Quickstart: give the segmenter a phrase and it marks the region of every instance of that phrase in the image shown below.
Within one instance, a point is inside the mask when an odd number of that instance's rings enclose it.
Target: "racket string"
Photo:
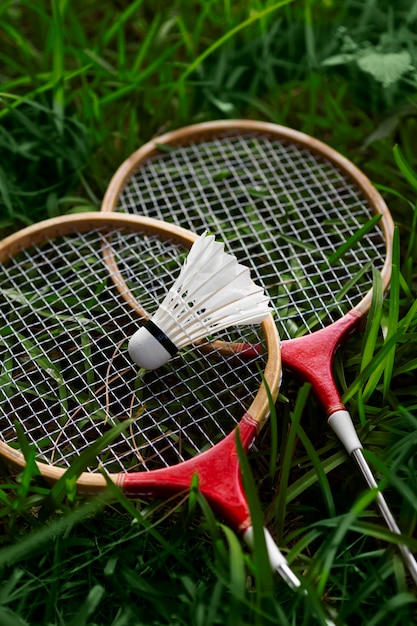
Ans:
[[[128,286],[150,311],[155,309],[185,254],[172,243],[164,243],[136,233],[114,232],[96,232],[89,236],[75,234],[32,247],[0,266],[0,351],[3,358],[0,374],[0,438],[9,445],[19,447],[13,422],[18,419],[30,444],[35,447],[41,460],[65,467],[94,441],[117,423],[132,417],[130,428],[91,462],[91,472],[101,466],[109,471],[148,470],[171,465],[195,455],[225,436],[241,418],[259,388],[260,380],[256,362],[249,364],[237,356],[228,358],[219,354],[215,359],[194,351],[184,352],[164,368],[139,380],[127,354],[127,342],[139,321],[116,288],[103,259],[103,249],[111,250],[117,259],[117,266],[128,269]],[[262,339],[253,328],[245,338],[260,343]],[[231,341],[233,336],[223,335]]]

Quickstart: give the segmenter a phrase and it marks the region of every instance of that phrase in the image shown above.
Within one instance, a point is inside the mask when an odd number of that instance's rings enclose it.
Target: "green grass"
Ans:
[[[232,2],[228,0],[127,1],[3,0],[0,6],[0,229],[5,233],[46,217],[79,210],[97,210],[108,182],[118,165],[134,150],[157,133],[191,123],[218,118],[256,118],[292,126],[329,143],[361,167],[383,192],[398,228],[390,296],[380,303],[376,287],[374,306],[365,331],[350,339],[336,359],[335,374],[397,521],[408,536],[411,550],[416,551],[417,348],[417,239],[417,113],[417,11],[413,2],[312,0]],[[53,489],[39,482],[29,448],[25,473],[14,477],[2,466],[0,490],[0,623],[4,625],[104,626],[165,625],[175,626],[317,624],[322,611],[331,608],[344,624],[413,624],[417,615],[416,595],[395,548],[398,540],[384,526],[360,477],[326,426],[325,419],[310,390],[285,377],[276,412],[277,423],[264,431],[249,458],[259,500],[250,492],[257,525],[261,514],[311,594],[295,593],[265,571],[262,548],[252,556],[211,511],[195,487],[188,496],[169,502],[131,502],[113,488],[108,496],[84,501],[75,494],[73,474]]]

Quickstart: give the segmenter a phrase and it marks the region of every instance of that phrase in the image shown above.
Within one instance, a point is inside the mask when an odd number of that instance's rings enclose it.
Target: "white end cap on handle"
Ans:
[[[355,450],[363,448],[362,446],[349,413],[345,410],[337,410],[328,419],[328,423],[339,439],[343,444],[350,456]]]

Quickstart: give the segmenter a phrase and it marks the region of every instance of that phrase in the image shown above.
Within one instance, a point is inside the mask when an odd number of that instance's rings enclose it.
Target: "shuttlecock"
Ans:
[[[270,312],[269,301],[262,288],[253,282],[248,268],[240,264],[234,256],[224,252],[224,245],[205,232],[193,244],[177,278],[154,315],[129,340],[128,351],[133,361],[142,368],[149,370],[156,369],[171,359],[179,349],[212,335],[228,327],[261,323]]]

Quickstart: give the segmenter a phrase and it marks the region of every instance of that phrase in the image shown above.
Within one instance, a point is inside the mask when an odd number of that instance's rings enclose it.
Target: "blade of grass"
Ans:
[[[401,414],[402,418],[404,418],[408,424],[412,429],[417,430],[417,419],[415,415],[405,406],[403,406],[396,396],[392,390],[388,394],[386,399],[395,410],[397,412]]]
[[[133,91],[148,78],[157,71],[180,46],[180,44],[176,44],[166,50],[156,59],[151,63],[133,80],[119,88],[111,90],[107,95],[103,96],[100,100],[100,105],[107,105],[123,98]]]
[[[94,613],[101,601],[105,593],[105,588],[99,584],[95,584],[90,590],[84,602],[77,613],[74,617],[69,624],[69,626],[86,626],[89,620],[89,617],[94,614]]]
[[[273,575],[267,551],[264,530],[263,514],[257,492],[255,481],[250,466],[249,461],[243,448],[238,430],[236,430],[236,435],[235,439],[237,452],[242,475],[243,484],[251,515],[254,539],[254,561],[256,573],[256,579],[260,601],[262,604],[262,597],[267,597],[271,592],[273,584]]]
[[[399,276],[400,260],[400,249],[398,229],[394,229],[393,248],[393,252],[392,269],[390,285],[389,302],[389,309],[387,322],[387,326],[385,334],[385,341],[389,340],[395,332],[398,326],[400,307],[400,280]],[[390,388],[392,379],[392,375],[395,359],[395,344],[392,349],[388,354],[385,360],[383,388],[383,397],[385,398]]]
[[[104,449],[122,433],[129,428],[133,421],[128,419],[121,422],[117,425],[113,426],[110,430],[95,441],[78,456],[73,461],[71,465],[63,474],[52,487],[49,495],[39,513],[39,518],[42,520],[48,518],[52,511],[56,509],[68,493],[68,490],[74,489],[75,483],[79,475],[91,464],[96,465],[97,463],[95,460],[98,454]]]
[[[4,607],[0,607],[0,621],[3,626],[30,626],[28,622],[20,618],[16,612]]]
[[[132,66],[132,70],[133,74],[137,74],[140,70],[144,63],[148,52],[152,43],[156,37],[161,20],[161,15],[157,14],[150,25],[148,25],[147,30],[145,37],[142,41],[135,59]]]
[[[383,292],[381,274],[373,267],[373,281],[372,300],[365,329],[363,346],[361,364],[361,372],[365,369],[371,361],[374,355],[382,319],[382,310]],[[375,368],[371,374],[366,388],[363,392],[364,395],[363,400],[367,397],[366,391],[371,394],[379,380],[381,373],[380,368]]]
[[[313,19],[312,6],[313,2],[310,0],[304,0],[304,15],[305,19],[304,24],[305,37],[307,56],[307,61],[310,68],[315,68],[317,65],[317,58],[315,36],[315,31],[313,25]]]
[[[245,602],[246,588],[246,580],[247,578],[244,563],[243,553],[241,544],[236,535],[231,529],[223,525],[221,527],[226,537],[229,549],[230,588],[230,592],[232,597],[232,601],[235,605],[235,611],[231,611],[231,613],[236,615],[238,605]]]
[[[329,482],[327,478],[322,459],[321,459],[300,423],[297,427],[297,434],[301,441],[311,461],[317,477],[317,481],[321,489],[326,507],[329,516],[336,516],[336,510]]]
[[[397,165],[401,172],[412,187],[417,190],[417,173],[414,171],[405,158],[398,144],[396,144],[393,150],[395,161]]]
[[[345,621],[344,623],[349,623],[349,617],[353,614],[371,598],[378,588],[382,580],[387,580],[392,571],[391,564],[387,562],[385,562],[379,565],[378,569],[374,568],[368,575],[362,585],[361,583],[358,589],[354,590],[351,594],[347,602],[344,603],[342,616]],[[356,566],[354,562],[352,566]]]
[[[175,90],[182,88],[186,78],[196,70],[202,63],[206,59],[224,44],[235,36],[235,35],[249,26],[281,8],[293,2],[293,0],[281,0],[281,1],[263,10],[254,13],[246,20],[232,28],[219,38],[193,61],[189,64],[187,68],[180,76],[174,89]]]
[[[277,539],[279,546],[283,540],[284,528],[286,513],[288,484],[292,463],[293,454],[298,428],[311,388],[310,384],[304,384],[300,389],[298,393],[294,409],[290,414],[291,419],[291,423],[286,443],[285,451],[281,466],[281,474],[278,487],[278,495],[273,507],[274,516],[276,521]]]
[[[1,28],[9,39],[15,44],[17,48],[21,50],[24,56],[28,59],[36,55],[36,52],[31,42],[26,39],[23,34],[19,32],[17,28],[13,27],[14,26],[4,20],[1,23]],[[10,59],[6,57],[5,60],[9,65],[10,62],[14,65],[13,59]]]
[[[369,490],[362,495],[354,504],[350,511],[344,516],[338,519],[338,523],[334,530],[319,550],[309,574],[311,578],[318,577],[318,583],[317,590],[320,595],[324,593],[325,588],[328,582],[333,564],[340,546],[346,534],[350,529],[353,523],[359,516],[374,500],[376,495],[375,491]]]
[[[163,520],[172,514],[172,510],[167,510],[164,515],[159,516],[157,522],[153,523],[147,519],[147,514],[146,510],[142,511],[137,508],[132,500],[125,495],[118,486],[113,483],[109,478],[105,476],[107,483],[108,491],[116,502],[119,502],[136,523],[142,528],[144,533],[148,533],[161,547],[167,554],[172,554],[178,562],[186,566],[189,570],[190,562],[187,556],[182,554],[181,551],[176,549],[176,545],[171,543],[157,530],[156,526],[162,524]]]
[[[261,377],[263,385],[264,385],[268,400],[269,412],[270,437],[269,442],[269,477],[273,480],[277,471],[278,447],[278,425],[276,408],[270,389],[260,368],[258,366],[258,371]]]
[[[42,108],[42,105],[36,101],[37,96],[50,90],[54,85],[54,78],[52,72],[41,72],[34,77],[33,82],[40,83],[37,87],[30,91],[26,91],[24,95],[19,95],[10,93],[11,89],[29,84],[33,81],[27,77],[22,77],[11,82],[6,85],[2,84],[2,90],[0,93],[0,98],[4,98],[12,101],[0,111],[0,119],[6,117],[11,109],[16,108],[26,103]],[[74,70],[65,71],[63,75],[63,80],[66,84],[70,82],[75,78],[81,77],[86,74],[90,68],[90,65],[85,65]]]
[[[365,224],[360,228],[339,247],[333,254],[328,257],[328,261],[331,266],[338,260],[347,252],[367,233],[374,228],[374,227],[381,219],[383,215],[379,214],[374,216]]]
[[[298,479],[292,482],[287,488],[287,493],[286,500],[288,504],[298,498],[310,487],[317,483],[318,479],[317,473],[315,468],[314,468],[306,472]],[[321,460],[321,471],[328,475],[330,473],[335,469],[343,465],[347,458],[347,453],[340,451],[328,458]]]
[[[370,620],[367,626],[376,626],[379,624],[386,624],[390,614],[393,616],[398,614],[399,610],[403,607],[417,604],[417,600],[413,594],[405,592],[397,594],[393,597],[387,600],[374,616]]]
[[[386,356],[395,345],[398,342],[406,342],[407,338],[401,329],[393,335],[375,355],[367,365],[355,379],[344,393],[342,398],[344,403],[348,402],[358,391],[363,385],[366,385],[370,378],[378,367],[385,361]]]
[[[114,37],[121,31],[123,27],[133,16],[138,10],[142,4],[144,0],[136,0],[128,4],[126,8],[122,12],[118,14],[114,20],[112,25],[105,31],[103,42],[106,47]]]
[[[0,570],[26,559],[35,554],[40,550],[48,550],[53,549],[54,539],[63,534],[79,522],[87,518],[101,510],[106,500],[106,496],[102,495],[80,506],[75,510],[64,515],[57,520],[50,521],[47,525],[28,534],[24,535],[22,539],[17,542],[0,549]]]
[[[385,478],[384,482],[388,482],[389,484],[393,485],[397,492],[401,494],[403,500],[408,501],[416,509],[416,499],[415,492],[403,481],[398,478],[394,472],[390,470],[382,460],[370,451],[365,451],[366,456],[370,463]]]
[[[13,204],[11,199],[10,194],[8,183],[7,176],[3,168],[0,167],[0,198],[2,202],[6,208],[10,217],[13,216],[14,211],[13,210]]]
[[[65,49],[64,45],[63,22],[63,17],[67,6],[68,0],[52,0],[52,14],[53,18],[51,31],[52,45],[52,74],[51,78],[53,86],[53,109],[55,113],[57,126],[61,135],[64,128],[65,95],[64,84],[64,76],[65,72],[64,61]]]

